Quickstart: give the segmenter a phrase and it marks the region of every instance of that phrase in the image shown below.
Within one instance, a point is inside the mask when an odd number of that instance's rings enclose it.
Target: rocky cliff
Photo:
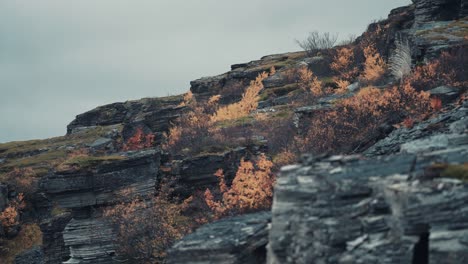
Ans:
[[[137,260],[119,255],[118,231],[105,215],[107,211],[131,201],[150,203],[148,198],[159,194],[164,183],[169,180],[171,201],[184,203],[210,188],[217,188],[220,178],[214,175],[219,169],[223,170],[226,183],[230,185],[242,160],[252,160],[261,153],[267,153],[275,163],[279,158],[276,151],[290,145],[300,149],[306,145],[291,140],[316,128],[307,126],[311,119],[333,111],[340,100],[356,97],[367,84],[357,77],[343,91],[328,93],[308,101],[299,79],[291,74],[306,67],[329,90],[338,90],[336,73],[330,65],[338,52],[336,48],[310,57],[304,51],[266,56],[254,61],[232,65],[229,72],[213,77],[205,77],[191,82],[190,90],[198,107],[219,96],[219,108],[240,101],[247,85],[262,72],[270,73],[263,81],[256,108],[250,115],[226,122],[219,122],[200,134],[207,137],[215,130],[220,133],[208,141],[196,136],[178,151],[166,150],[167,138],[175,124],[193,111],[184,95],[161,98],[149,98],[101,106],[79,115],[67,126],[67,135],[50,139],[0,144],[0,213],[24,198],[27,204],[13,220],[13,224],[0,225],[0,256],[5,256],[5,263],[121,263]],[[283,167],[277,177],[272,210],[232,217],[204,225],[174,244],[167,254],[167,263],[463,263],[468,261],[467,190],[468,131],[466,83],[453,85],[447,78],[424,83],[435,112],[413,121],[409,115],[392,116],[375,125],[375,129],[356,145],[346,144],[334,151],[345,155],[334,155],[324,152],[305,155],[298,164]],[[468,28],[468,2],[464,0],[414,0],[412,5],[393,10],[387,19],[371,24],[366,32],[345,48],[355,49],[356,64],[363,64],[362,47],[371,42],[386,61],[394,54],[398,41],[408,41],[413,68],[429,63],[443,52],[457,50],[460,57],[466,56]],[[196,200],[180,218],[188,218],[196,223],[208,221],[206,205],[200,206]],[[384,91],[398,85],[399,81],[387,73],[374,88]],[[456,65],[458,75],[466,74],[466,65]],[[190,149],[192,144],[200,145],[196,152]],[[257,120],[270,121],[267,125]]]

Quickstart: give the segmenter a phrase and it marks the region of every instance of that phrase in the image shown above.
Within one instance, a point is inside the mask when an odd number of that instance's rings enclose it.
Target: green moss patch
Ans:
[[[468,181],[468,163],[465,163],[461,165],[446,165],[446,166],[441,173],[442,178],[443,177],[454,178],[459,179],[464,181]]]

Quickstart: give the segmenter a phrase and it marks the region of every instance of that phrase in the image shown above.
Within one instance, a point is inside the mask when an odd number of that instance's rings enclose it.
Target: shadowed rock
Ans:
[[[265,246],[268,240],[268,226],[271,216],[269,212],[262,212],[242,216],[224,219],[204,226],[200,228],[180,241],[176,243],[169,253],[168,263],[172,264],[181,263],[191,264],[200,263],[213,264],[217,263],[234,264],[251,264],[264,263],[265,259]]]

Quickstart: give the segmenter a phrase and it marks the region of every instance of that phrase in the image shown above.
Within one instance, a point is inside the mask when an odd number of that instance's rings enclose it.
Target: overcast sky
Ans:
[[[342,37],[361,33],[370,21],[386,17],[392,8],[409,4],[410,0],[240,0],[233,1],[203,0],[0,0],[0,142],[57,136],[65,134],[67,125],[76,115],[103,104],[140,98],[179,94],[189,90],[189,81],[205,76],[220,74],[229,70],[231,64],[255,60],[265,55],[299,50],[293,39],[303,39],[309,31],[337,32]]]

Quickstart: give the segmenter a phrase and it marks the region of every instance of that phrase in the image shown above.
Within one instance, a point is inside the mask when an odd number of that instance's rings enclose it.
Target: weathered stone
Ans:
[[[268,227],[271,217],[270,212],[260,212],[262,213],[249,214],[242,216],[224,219],[204,226],[198,229],[193,233],[183,238],[181,241],[177,242],[169,252],[168,263],[177,264],[181,263],[188,264],[202,263],[211,264],[219,263],[234,264],[250,264],[265,263],[266,252],[265,247],[268,241]]]
[[[85,219],[81,220],[73,219],[67,224],[63,233],[63,238],[66,246],[70,247],[70,259],[63,263],[83,264],[106,263],[115,263],[113,258],[115,254],[115,242],[116,237],[109,223],[101,219],[94,218],[92,219]]]
[[[148,98],[120,103],[115,103],[98,107],[92,110],[77,116],[67,127],[67,134],[75,133],[88,127],[105,126],[121,124],[125,124],[129,125],[133,123],[143,124],[154,132],[164,132],[168,130],[170,122],[178,118],[183,111],[184,107],[179,106],[183,99],[182,95],[173,97],[157,98]]]
[[[305,58],[305,59],[301,61],[304,62],[311,71],[317,76],[328,76],[332,73],[330,67],[330,61],[329,61],[323,56],[317,56],[315,57],[309,58]]]
[[[440,147],[456,146],[458,138],[463,141],[466,135],[455,135],[458,134],[462,134],[465,132],[468,112],[468,108],[464,106],[458,106],[447,112],[442,113],[435,117],[422,122],[411,128],[402,127],[395,130],[386,137],[375,144],[364,152],[366,156],[385,155],[399,152],[403,144],[406,144],[404,148],[411,149],[415,144],[419,144],[423,148],[426,143],[430,143],[425,148]],[[438,139],[444,139],[443,142],[439,142]],[[417,141],[423,138],[425,138],[423,141]]]
[[[288,84],[288,80],[282,75],[277,73],[277,74],[267,77],[263,82],[264,88],[266,89],[276,87],[280,87],[285,85]]]
[[[43,252],[41,247],[37,246],[34,247],[16,256],[15,260],[15,264],[46,264],[45,260],[44,259],[44,252]]]
[[[106,147],[106,146],[112,142],[112,139],[108,138],[97,138],[93,143],[89,144],[89,147],[94,149],[98,149]]]
[[[172,162],[172,176],[180,180],[175,189],[178,194],[184,197],[191,195],[194,190],[201,189],[217,185],[219,179],[214,175],[218,169],[223,169],[227,181],[232,181],[241,158],[250,158],[246,148],[238,148],[224,153],[214,154],[208,154],[182,160],[177,160]]]
[[[436,97],[442,100],[443,103],[447,103],[455,99],[460,95],[461,89],[453,87],[447,86],[440,86],[429,91],[431,95]]]
[[[133,153],[128,153],[127,159],[113,161],[107,164],[98,165],[90,170],[86,170],[58,172],[47,176],[42,179],[40,184],[42,190],[51,201],[64,208],[80,208],[88,206],[106,205],[119,202],[121,198],[120,192],[126,189],[132,190],[133,195],[145,196],[154,192],[157,179],[158,169],[160,162],[160,157],[159,152],[152,150]]]
[[[455,20],[462,16],[466,15],[466,0],[412,0],[416,7],[415,12],[415,23],[418,24],[431,21],[440,21]]]
[[[468,198],[468,185],[456,180],[448,180],[428,171],[434,163],[462,164],[468,161],[468,140],[463,140],[453,144],[442,144],[436,149],[414,148],[411,154],[400,153],[396,155],[367,159],[356,156],[339,156],[324,158],[305,158],[301,166],[291,166],[283,168],[275,189],[272,225],[268,249],[268,263],[429,263],[422,261],[428,258],[430,263],[465,263],[468,259],[468,244],[464,243],[468,229],[468,206],[465,202]]]
[[[68,223],[72,217],[70,213],[64,213],[53,217],[41,223],[40,228],[43,234],[43,241],[42,246],[44,254],[44,262],[48,264],[60,264],[64,261],[69,260],[70,252],[68,248],[65,244],[63,238],[63,231]]]

